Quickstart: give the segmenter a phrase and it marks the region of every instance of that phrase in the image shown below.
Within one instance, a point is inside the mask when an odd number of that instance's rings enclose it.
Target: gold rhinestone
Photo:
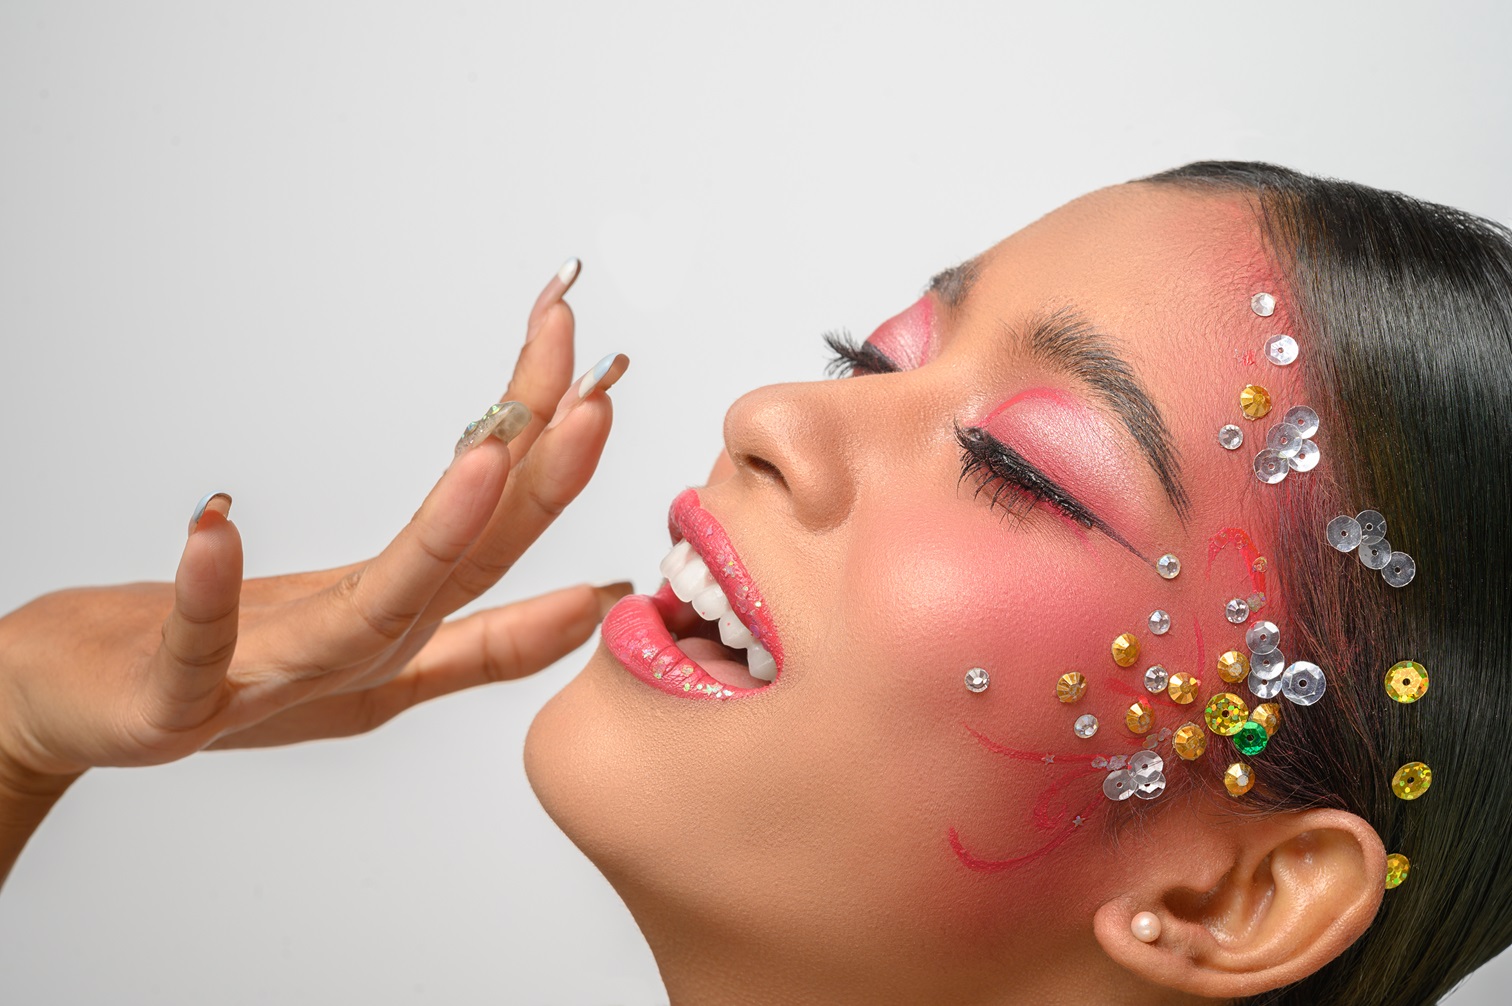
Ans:
[[[1398,769],[1392,780],[1392,789],[1397,796],[1404,800],[1415,800],[1425,794],[1431,786],[1432,778],[1432,769],[1423,762],[1411,762]]]
[[[1269,736],[1274,736],[1281,726],[1281,711],[1279,703],[1264,703],[1252,710],[1249,716],[1249,721],[1258,723],[1265,728]]]
[[[1429,676],[1424,666],[1414,661],[1402,661],[1393,665],[1387,673],[1385,680],[1386,693],[1397,702],[1406,704],[1415,702],[1425,694],[1429,686]]]
[[[1248,707],[1240,697],[1232,693],[1219,693],[1210,700],[1204,711],[1204,718],[1209,728],[1215,733],[1226,736],[1232,736],[1238,733],[1248,719]]]
[[[1136,734],[1145,734],[1150,730],[1154,722],[1153,712],[1149,706],[1141,701],[1131,705],[1126,714],[1126,724],[1131,731]]]
[[[1241,391],[1240,398],[1241,410],[1244,416],[1251,420],[1257,420],[1267,415],[1273,406],[1270,394],[1265,387],[1257,385],[1248,385]]]
[[[1224,774],[1224,784],[1229,793],[1236,798],[1245,795],[1253,788],[1255,781],[1252,769],[1245,763],[1236,761],[1228,766]]]
[[[1405,855],[1394,853],[1387,857],[1387,870],[1384,887],[1388,890],[1397,888],[1407,877],[1410,871],[1410,861]]]
[[[1199,725],[1194,722],[1187,722],[1177,729],[1173,735],[1173,745],[1179,756],[1185,760],[1191,761],[1200,758],[1205,752],[1207,744],[1205,733]]]
[[[1242,682],[1250,672],[1250,666],[1248,658],[1241,652],[1236,650],[1231,650],[1222,654],[1217,661],[1218,672],[1223,681],[1232,684]]]
[[[1113,642],[1111,648],[1112,656],[1116,664],[1122,667],[1129,667],[1137,661],[1140,650],[1139,640],[1131,633],[1121,633]]]
[[[1087,685],[1086,680],[1080,672],[1069,672],[1061,676],[1056,686],[1056,695],[1060,702],[1069,704],[1076,702],[1082,698],[1086,690]]]
[[[1183,672],[1178,672],[1170,676],[1167,690],[1170,697],[1176,702],[1183,705],[1192,703],[1197,697],[1200,680],[1194,676]]]

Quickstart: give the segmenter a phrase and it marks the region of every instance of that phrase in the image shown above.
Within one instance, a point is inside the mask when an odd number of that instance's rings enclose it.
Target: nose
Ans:
[[[731,406],[724,421],[725,453],[715,465],[715,476],[723,470],[749,484],[756,491],[778,495],[786,508],[803,527],[817,532],[837,526],[847,518],[855,502],[857,474],[854,463],[854,441],[843,395],[837,394],[837,381],[767,386],[744,395]]]

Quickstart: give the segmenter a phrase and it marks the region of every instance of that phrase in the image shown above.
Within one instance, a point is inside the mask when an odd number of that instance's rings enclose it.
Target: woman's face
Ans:
[[[1156,849],[1131,828],[1112,846],[1103,825],[1142,806],[1108,801],[1093,756],[1128,755],[1200,714],[1207,696],[1223,690],[1214,661],[1242,643],[1244,628],[1225,619],[1224,602],[1263,590],[1275,612],[1279,592],[1254,565],[1270,546],[1259,520],[1267,491],[1250,468],[1269,427],[1302,398],[1295,371],[1267,361],[1264,340],[1291,329],[1250,208],[1243,201],[1135,184],[1094,193],[1058,210],[935,281],[927,295],[872,334],[865,356],[884,372],[759,389],[736,401],[725,419],[726,450],[707,485],[677,507],[673,520],[712,567],[734,570],[721,584],[755,591],[734,605],[781,663],[776,682],[744,695],[757,681],[710,641],[657,649],[701,624],[677,600],[629,600],[609,618],[593,661],[537,717],[527,743],[527,771],[547,811],[620,890],[663,964],[758,976],[778,971],[851,994],[883,979],[892,988],[981,990],[1052,967],[1066,975],[1081,951],[1095,973],[1090,916]],[[1181,762],[1166,741],[1167,813],[1192,813],[1182,775],[1221,775],[1227,761],[1217,743],[1201,761]],[[1155,663],[1202,679],[1198,700],[1187,706],[1144,690],[1144,670]],[[964,466],[959,428],[1010,459],[1009,474]],[[1276,406],[1258,423],[1242,417],[1239,393],[1248,383],[1268,387]],[[1057,700],[1056,680],[1073,670],[1086,676],[1086,696],[1072,704]],[[1139,638],[1138,662],[1121,668],[1109,647],[1125,631]],[[1153,710],[1154,730],[1140,737],[1124,724],[1136,700]],[[1244,429],[1244,447],[1225,451],[1216,434],[1230,422]],[[1263,290],[1277,295],[1274,316],[1256,316],[1250,298]],[[1154,561],[1170,552],[1183,563],[1175,580],[1158,575]],[[968,691],[963,675],[978,666],[991,674],[986,691]],[[1077,737],[1072,723],[1089,712],[1101,722],[1094,738]],[[1171,613],[1170,632],[1153,636],[1148,617],[1157,608]]]

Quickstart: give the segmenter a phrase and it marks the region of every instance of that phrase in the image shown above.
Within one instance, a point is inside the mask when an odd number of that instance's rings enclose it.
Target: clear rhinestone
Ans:
[[[1279,676],[1268,680],[1256,677],[1252,670],[1248,683],[1249,689],[1253,695],[1262,700],[1271,700],[1281,693],[1282,687]]]
[[[1381,570],[1383,577],[1390,586],[1401,588],[1411,582],[1415,575],[1415,562],[1410,555],[1402,552],[1392,552],[1388,562]]]
[[[1225,616],[1230,623],[1241,624],[1249,617],[1249,607],[1247,601],[1241,598],[1235,598],[1228,601],[1225,606]]]
[[[1222,447],[1228,450],[1236,450],[1243,444],[1243,432],[1241,428],[1232,424],[1228,424],[1221,427],[1218,432],[1218,441]]]
[[[1148,622],[1151,633],[1157,635],[1163,635],[1169,631],[1171,624],[1170,616],[1166,611],[1158,609],[1150,614]]]
[[[1105,796],[1114,801],[1122,801],[1131,797],[1134,793],[1135,783],[1132,773],[1125,769],[1120,769],[1109,774],[1104,781],[1103,788]]]
[[[1288,667],[1279,680],[1281,692],[1287,699],[1296,704],[1304,706],[1310,706],[1319,700],[1326,690],[1326,679],[1321,668],[1317,665],[1306,661],[1297,661]]]
[[[1362,543],[1357,551],[1361,563],[1368,568],[1379,570],[1383,569],[1390,563],[1391,549],[1390,543],[1382,539],[1374,542]]]
[[[1299,428],[1304,438],[1312,438],[1318,432],[1319,418],[1316,412],[1308,406],[1294,406],[1285,413],[1282,421],[1294,424]]]
[[[1274,651],[1279,646],[1279,630],[1275,623],[1265,620],[1255,622],[1246,632],[1245,641],[1252,653],[1260,654]]]
[[[1073,728],[1076,735],[1083,739],[1090,739],[1098,732],[1099,724],[1098,718],[1090,714],[1084,714],[1075,721]]]
[[[1253,294],[1251,301],[1251,308],[1254,314],[1261,317],[1269,317],[1274,313],[1275,305],[1275,299],[1273,295],[1267,292]]]
[[[1315,442],[1309,439],[1304,439],[1299,445],[1297,453],[1287,460],[1288,465],[1293,471],[1307,472],[1315,468],[1320,459],[1320,451]]]
[[[1181,567],[1180,561],[1174,554],[1168,553],[1157,559],[1157,569],[1162,578],[1173,579],[1179,574]]]
[[[1357,514],[1355,518],[1361,528],[1360,544],[1368,544],[1383,540],[1387,532],[1387,525],[1384,516],[1377,511],[1367,510]]]
[[[990,676],[985,669],[978,667],[967,671],[965,675],[965,684],[969,691],[976,693],[980,693],[986,690],[989,684]]]
[[[1270,337],[1265,344],[1265,354],[1272,364],[1280,366],[1288,366],[1298,358],[1298,345],[1295,339],[1289,335],[1279,334]]]
[[[1273,450],[1282,458],[1290,458],[1295,456],[1298,452],[1303,439],[1299,427],[1285,421],[1274,426],[1268,431],[1266,441],[1268,447]]]
[[[1144,677],[1144,685],[1149,693],[1156,694],[1163,692],[1167,689],[1169,681],[1169,673],[1160,665],[1154,665],[1146,670]]]
[[[1265,484],[1277,484],[1285,478],[1289,470],[1289,466],[1286,459],[1282,458],[1277,451],[1268,448],[1258,453],[1254,462],[1254,470],[1257,478]]]
[[[1250,658],[1251,676],[1260,678],[1264,680],[1272,680],[1279,677],[1283,673],[1285,666],[1284,654],[1278,649],[1263,653],[1253,653]]]
[[[1341,515],[1331,520],[1327,526],[1325,533],[1327,542],[1340,551],[1345,552],[1352,551],[1359,546],[1361,539],[1361,528],[1357,520],[1353,517]]]

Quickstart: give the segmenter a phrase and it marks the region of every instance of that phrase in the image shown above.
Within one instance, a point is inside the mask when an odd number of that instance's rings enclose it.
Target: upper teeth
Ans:
[[[679,599],[690,604],[701,618],[718,624],[720,639],[728,647],[746,650],[749,673],[756,678],[770,682],[776,678],[776,663],[770,653],[755,640],[751,632],[734,613],[729,600],[709,572],[703,560],[692,548],[687,540],[676,543],[660,565],[661,572]]]

